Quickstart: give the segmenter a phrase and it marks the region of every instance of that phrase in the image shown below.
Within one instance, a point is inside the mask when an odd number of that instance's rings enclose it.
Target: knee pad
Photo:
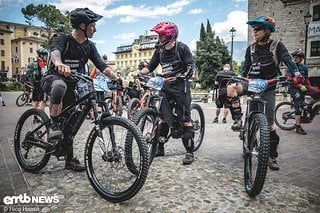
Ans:
[[[59,79],[52,82],[51,90],[50,95],[50,99],[51,103],[56,104],[60,104],[62,101],[67,89],[67,87],[66,83],[62,80]]]
[[[183,144],[184,146],[188,153],[189,152],[193,152],[194,146],[194,131],[192,126],[187,126],[189,127],[184,127],[183,129],[184,131],[182,137]]]

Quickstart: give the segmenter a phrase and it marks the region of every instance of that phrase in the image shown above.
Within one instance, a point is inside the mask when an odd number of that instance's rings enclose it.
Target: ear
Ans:
[[[84,23],[81,23],[79,27],[81,30],[85,30],[85,26],[86,27]]]

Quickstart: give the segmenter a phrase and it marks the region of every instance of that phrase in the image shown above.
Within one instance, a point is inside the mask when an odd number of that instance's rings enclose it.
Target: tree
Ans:
[[[212,30],[209,20],[207,20],[207,27],[206,31],[201,23],[200,35],[200,39],[197,43],[196,60],[196,66],[197,64],[199,82],[203,88],[208,88],[212,87],[215,77],[217,72],[220,71],[225,63],[229,63],[230,59],[230,56],[226,46],[223,41],[221,41],[218,36],[215,39],[215,34]]]
[[[21,10],[28,24],[31,25],[34,23],[34,19],[36,19],[44,23],[44,27],[47,33],[48,34],[44,36],[45,40],[43,44],[43,47],[47,48],[50,44],[51,38],[53,34],[58,33],[70,33],[72,29],[71,25],[69,21],[69,12],[62,14],[59,9],[58,9],[53,5],[46,5],[42,4],[36,5],[30,4],[23,8]]]

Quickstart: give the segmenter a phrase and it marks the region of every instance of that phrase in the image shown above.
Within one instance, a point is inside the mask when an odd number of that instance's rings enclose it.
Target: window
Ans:
[[[14,48],[16,49],[16,54],[18,51],[18,47]]]
[[[0,44],[3,45],[4,45],[4,39],[0,39]]]
[[[1,61],[1,70],[5,70],[5,61]]]
[[[1,50],[1,56],[5,56],[5,50]]]
[[[33,53],[33,48],[31,46],[30,51],[30,53]]]
[[[1,31],[0,35],[4,35],[3,31],[2,33]]]
[[[320,5],[317,5],[313,7],[313,16],[312,14],[313,21],[320,21]]]
[[[28,58],[28,63],[31,63],[35,60],[31,57]]]
[[[311,50],[310,55],[311,57],[316,56],[320,56],[320,41],[311,41]]]

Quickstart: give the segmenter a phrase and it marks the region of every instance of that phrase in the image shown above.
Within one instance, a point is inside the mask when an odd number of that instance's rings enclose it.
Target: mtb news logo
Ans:
[[[55,203],[55,204],[59,203],[59,198],[57,195],[51,196],[30,196],[25,193],[23,194],[18,195],[20,196],[6,196],[3,198],[3,202],[5,205],[18,204],[50,204]]]

